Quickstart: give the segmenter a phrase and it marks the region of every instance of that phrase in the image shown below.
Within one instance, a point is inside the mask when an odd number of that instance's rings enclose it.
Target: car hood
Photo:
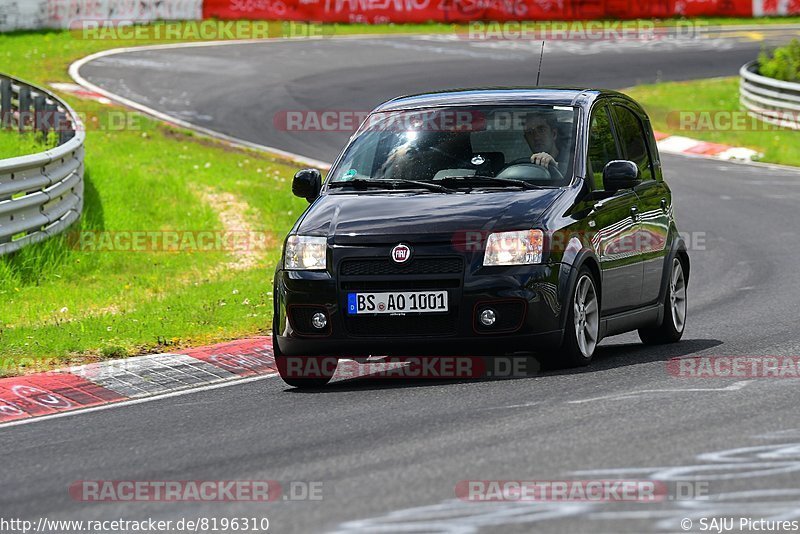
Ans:
[[[514,190],[504,191],[473,191],[468,194],[409,193],[326,194],[316,200],[296,226],[293,233],[308,235],[329,235],[335,244],[359,244],[380,243],[408,240],[414,242],[451,242],[467,232],[499,231],[530,228],[538,222],[544,212],[562,192],[562,189]]]

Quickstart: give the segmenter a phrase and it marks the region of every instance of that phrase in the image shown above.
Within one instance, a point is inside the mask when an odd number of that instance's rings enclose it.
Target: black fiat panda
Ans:
[[[381,104],[367,118],[334,163],[325,181],[316,169],[300,170],[293,180],[293,192],[311,203],[288,234],[274,280],[273,342],[277,366],[286,383],[297,386],[321,386],[333,376],[338,359],[383,355],[491,355],[522,351],[543,353],[566,366],[587,365],[602,338],[636,329],[645,344],[677,342],[685,329],[689,256],[674,221],[671,191],[663,179],[660,159],[648,116],[635,101],[615,91],[557,88],[461,90],[402,97]]]

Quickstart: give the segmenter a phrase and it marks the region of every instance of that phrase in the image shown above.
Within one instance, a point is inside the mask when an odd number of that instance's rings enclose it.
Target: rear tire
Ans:
[[[281,353],[275,336],[273,333],[273,348],[274,356],[279,375],[287,385],[301,389],[314,389],[323,387],[332,379],[338,363],[336,358],[320,356],[286,356]]]
[[[664,304],[664,316],[661,326],[639,329],[638,333],[641,340],[645,345],[654,345],[674,343],[681,339],[685,328],[687,312],[687,281],[685,275],[685,267],[681,258],[675,257],[669,275],[670,276]]]
[[[589,365],[599,340],[600,306],[596,282],[592,273],[587,267],[581,267],[569,303],[564,339],[560,350],[557,356],[559,365],[565,367],[580,367]]]

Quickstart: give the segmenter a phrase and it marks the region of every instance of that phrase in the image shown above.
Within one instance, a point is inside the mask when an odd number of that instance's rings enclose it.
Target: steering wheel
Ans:
[[[554,160],[548,167],[532,163],[529,158],[519,158],[506,164],[505,168],[517,165],[526,165],[544,168],[548,171],[551,177],[556,180],[563,180],[564,177]]]

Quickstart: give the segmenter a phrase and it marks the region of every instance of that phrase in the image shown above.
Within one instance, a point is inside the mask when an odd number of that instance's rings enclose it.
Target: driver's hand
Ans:
[[[547,168],[552,164],[557,164],[556,160],[549,154],[545,152],[541,152],[531,156],[531,163],[542,166]]]

